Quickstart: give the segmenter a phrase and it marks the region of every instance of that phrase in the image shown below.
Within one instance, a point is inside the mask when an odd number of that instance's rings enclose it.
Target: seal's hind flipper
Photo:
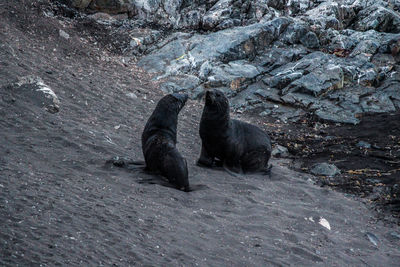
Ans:
[[[271,175],[272,171],[271,171],[273,167],[273,166],[271,163],[267,168],[262,171],[263,174],[266,175],[268,175],[271,179]]]
[[[111,164],[117,167],[124,168],[132,170],[139,170],[137,169],[144,170],[146,166],[146,165],[144,161],[140,161],[134,160],[130,158],[126,157],[115,156],[113,158],[106,161],[106,164]]]
[[[234,177],[238,177],[240,173],[237,173],[231,170],[225,165],[224,164],[222,168],[230,175]]]

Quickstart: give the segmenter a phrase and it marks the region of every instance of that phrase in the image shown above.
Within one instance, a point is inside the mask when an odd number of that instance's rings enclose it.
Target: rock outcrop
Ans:
[[[261,110],[260,115],[274,116],[284,120],[298,120],[305,114],[312,114],[324,121],[358,124],[360,115],[367,112],[387,112],[399,109],[399,79],[398,68],[400,45],[400,29],[399,4],[395,1],[326,0],[322,1],[296,0],[285,1],[263,0],[250,1],[246,0],[127,0],[99,1],[73,1],[76,7],[98,10],[107,6],[110,13],[129,12],[130,19],[116,24],[120,31],[129,34],[131,40],[124,51],[125,55],[132,55],[139,59],[139,64],[161,81],[161,89],[167,92],[186,91],[194,98],[199,98],[207,88],[219,88],[229,96],[235,110],[243,111],[253,109]],[[120,5],[119,11],[113,8]]]

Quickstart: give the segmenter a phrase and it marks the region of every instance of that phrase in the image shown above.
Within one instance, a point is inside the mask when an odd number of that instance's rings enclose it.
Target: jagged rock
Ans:
[[[256,77],[261,73],[261,69],[254,66],[243,60],[239,60],[237,61],[233,61],[227,64],[223,64],[217,67],[213,68],[209,71],[207,81],[206,83],[208,87],[218,87],[222,86],[229,87],[231,90],[238,91],[246,85],[255,80]]]
[[[335,165],[326,163],[320,163],[313,165],[311,168],[311,173],[313,173],[315,175],[320,175],[332,177],[336,175],[341,173],[341,172]]]
[[[98,12],[96,13],[88,16],[91,18],[99,22],[100,23],[102,23],[106,21],[109,22],[113,22],[117,20],[110,15],[110,14],[102,12]]]
[[[298,71],[290,73],[280,73],[279,75],[271,76],[273,77],[264,78],[263,81],[268,86],[280,89],[282,89],[289,85],[292,82],[302,77],[304,72],[300,70],[301,71]]]
[[[362,99],[360,104],[364,112],[374,112],[378,113],[387,112],[392,112],[396,110],[396,109],[393,103],[390,98],[390,97],[385,94],[379,92],[379,93],[374,94],[371,96],[366,97]]]
[[[320,47],[320,43],[318,38],[315,33],[310,31],[311,32],[306,33],[305,35],[300,37],[300,41],[305,47],[315,49]]]
[[[298,122],[305,114],[305,112],[301,109],[296,108],[287,106],[278,105],[274,104],[274,108],[271,111],[271,116],[277,118],[283,122],[285,123],[289,121],[292,122]]]
[[[27,102],[40,107],[44,107],[48,112],[53,113],[57,113],[60,108],[60,102],[57,96],[51,88],[45,84],[41,78],[37,76],[25,76],[18,79],[18,81],[10,85],[5,88],[11,91],[11,93]]]
[[[350,55],[350,57],[353,57],[362,54],[368,54],[371,56],[375,54],[379,48],[380,44],[377,42],[373,40],[364,40],[360,42],[359,42]]]
[[[290,15],[294,15],[298,13],[304,13],[313,5],[313,1],[307,0],[292,0],[287,3],[288,10],[289,8],[289,13]]]
[[[354,25],[354,29],[360,31],[366,31],[371,29],[382,32],[395,33],[400,33],[400,16],[395,12],[378,4],[367,8],[359,12],[357,17],[358,19]]]
[[[209,61],[205,61],[200,67],[199,72],[199,76],[201,79],[206,80],[208,76],[212,73],[212,69],[213,69],[212,65]]]
[[[155,74],[155,79],[168,79],[159,87],[167,93],[186,89],[192,98],[200,98],[207,88],[219,88],[232,98],[233,107],[239,111],[254,109],[265,116],[273,116],[285,121],[299,119],[306,111],[325,121],[355,124],[359,123],[358,115],[367,112],[381,112],[397,110],[400,106],[400,97],[397,88],[400,78],[393,79],[393,84],[386,83],[395,73],[400,51],[400,33],[396,33],[397,21],[396,5],[382,0],[328,0],[320,1],[298,0],[285,1],[265,0],[250,1],[246,0],[131,0],[137,11],[135,17],[153,25],[177,29],[198,29],[201,33],[188,31],[184,33],[175,31],[163,40],[133,34],[131,50],[140,51],[134,55],[147,52],[139,61],[139,66]],[[374,18],[378,24],[369,24]],[[389,19],[381,14],[390,14]],[[373,19],[367,16],[368,11]]]
[[[265,1],[260,1],[258,2],[263,2],[267,4],[268,6],[278,10],[281,10],[285,8],[286,6],[287,0],[267,0]],[[256,0],[255,2],[257,2]]]
[[[299,92],[313,95],[318,96],[325,93],[329,90],[334,90],[343,87],[343,81],[344,79],[343,72],[340,66],[332,64],[329,64],[320,69],[316,69],[312,72],[308,74],[303,76],[299,79],[296,80],[289,85],[287,90],[284,90],[284,94],[287,92]]]
[[[390,78],[386,80],[380,88],[378,88],[380,94],[390,99],[397,109],[400,109],[400,93],[399,86],[400,74],[396,73],[392,73]]]
[[[168,79],[168,82],[163,83],[160,87],[162,91],[166,93],[185,92],[189,93],[190,92],[194,89],[199,86],[201,80],[197,77],[192,75],[182,75],[180,76],[175,76]]]
[[[83,9],[87,8],[92,1],[93,0],[72,0],[72,5],[77,8]]]
[[[288,48],[286,47],[273,47],[266,53],[260,54],[257,62],[260,66],[264,67],[267,72],[273,71],[273,70],[291,62],[299,60],[307,54],[306,49],[302,46],[296,45],[292,45],[294,46]]]
[[[89,5],[88,8],[92,9],[93,10],[104,12],[112,14],[124,13],[128,12],[128,1],[122,0],[92,0]]]
[[[277,30],[290,22],[284,19],[277,19],[264,24],[258,23],[252,25],[223,30],[205,35],[201,35],[197,34],[190,37],[187,34],[176,40],[169,42],[156,52],[139,60],[139,65],[152,72],[163,72],[169,75],[180,72],[188,72],[194,69],[198,69],[206,61],[212,61],[219,60],[225,63],[236,60],[255,57],[257,47],[263,47],[271,42],[278,37]]]
[[[276,102],[282,102],[281,96],[279,95],[280,91],[280,90],[273,88],[268,87],[264,85],[265,84],[259,82],[251,85],[245,90],[248,91],[254,91],[253,94],[254,94],[261,97],[266,100]]]
[[[307,25],[304,23],[292,23],[287,27],[285,32],[284,33],[281,38],[282,41],[289,44],[296,44],[300,43],[300,39],[305,36],[308,32],[309,31]]]
[[[185,28],[197,29],[201,27],[202,17],[203,13],[199,10],[190,10],[182,16],[182,27]]]
[[[289,93],[281,97],[281,99],[284,103],[292,105],[298,107],[309,108],[311,104],[313,104],[319,101],[318,98],[315,97],[311,95],[295,93]]]
[[[354,19],[357,15],[356,11],[353,6],[345,3],[339,3],[336,1],[329,0],[327,1],[323,1],[316,7],[311,9],[306,12],[306,19],[311,25],[319,27],[323,29],[333,28],[337,30],[343,29],[343,28],[348,26]]]
[[[233,0],[220,0],[206,13],[202,21],[203,28],[206,30],[209,30],[214,28],[224,20],[228,19],[230,16],[232,12],[232,4]]]
[[[336,106],[332,104],[332,106],[328,108],[327,106],[322,107],[315,111],[315,115],[324,121],[342,123],[353,124],[357,124],[361,121],[360,120],[356,118],[356,113],[351,111],[346,110],[340,107]]]

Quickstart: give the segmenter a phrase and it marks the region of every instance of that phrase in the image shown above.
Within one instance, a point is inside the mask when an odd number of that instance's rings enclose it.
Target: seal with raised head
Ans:
[[[179,94],[175,93],[164,96],[158,103],[155,109],[147,122],[142,135],[142,148],[146,166],[144,170],[158,173],[167,178],[169,182],[178,188],[185,191],[189,191],[188,171],[186,159],[180,154],[176,147],[177,137],[177,130],[178,114],[185,104],[188,98],[188,94]]]
[[[226,96],[220,90],[211,90],[206,92],[205,103],[200,123],[200,127],[199,131],[202,143],[201,155],[197,162],[200,166],[210,167],[220,164],[226,169],[238,173],[264,172],[269,173],[268,161],[271,155],[271,144],[270,137],[262,130],[258,127],[254,125],[230,118],[229,102]]]

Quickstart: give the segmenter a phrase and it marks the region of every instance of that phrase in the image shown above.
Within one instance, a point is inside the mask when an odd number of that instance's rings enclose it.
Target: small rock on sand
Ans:
[[[328,176],[332,177],[338,174],[340,174],[340,171],[335,165],[326,163],[318,163],[314,165],[313,165],[311,169],[311,173],[312,173],[315,175],[321,175]]]

